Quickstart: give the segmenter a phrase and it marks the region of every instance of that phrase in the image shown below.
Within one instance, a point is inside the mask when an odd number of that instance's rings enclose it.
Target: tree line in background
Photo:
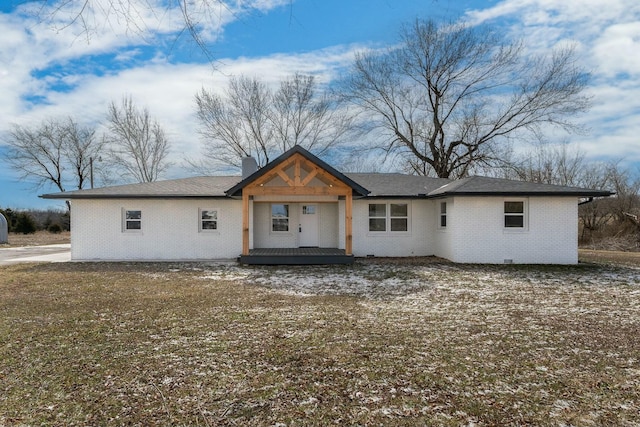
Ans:
[[[9,232],[27,234],[34,233],[43,230],[52,233],[59,233],[65,231],[70,231],[70,215],[68,211],[64,212],[57,210],[19,210],[15,211],[10,208],[0,209],[0,214],[4,216],[7,222]]]
[[[547,183],[613,190],[618,196],[581,205],[582,239],[592,238],[605,227],[638,222],[638,182],[618,164],[588,163],[580,152],[570,152],[564,145],[540,144],[531,152],[523,152],[516,142],[540,140],[549,129],[557,128],[571,132],[580,129],[571,119],[589,108],[590,100],[585,94],[589,75],[577,65],[576,52],[569,46],[556,49],[543,56],[530,55],[522,43],[510,41],[492,27],[419,20],[403,28],[397,45],[390,49],[364,51],[357,54],[349,72],[330,88],[322,88],[314,77],[297,73],[283,79],[275,89],[258,78],[242,76],[231,78],[226,89],[201,90],[194,96],[202,146],[199,159],[184,159],[192,170],[207,174],[240,164],[242,156],[253,155],[261,167],[294,145],[302,145],[318,156],[332,155],[332,160],[360,168],[369,156],[378,165],[388,160],[407,173],[453,179],[478,174]],[[138,182],[156,181],[168,167],[169,142],[162,128],[146,108],[137,108],[130,96],[108,106],[105,135],[98,137],[95,128],[84,126],[72,118],[46,120],[36,127],[14,125],[9,135],[7,162],[26,179],[53,184],[61,191],[86,188],[94,174],[106,183],[112,175]],[[338,151],[345,157],[336,161]],[[357,140],[367,143],[353,145]]]
[[[600,189],[608,189],[616,194],[611,197],[583,201],[578,208],[580,229],[579,240],[581,245],[597,249],[640,250],[640,178],[632,175],[632,171],[621,166],[619,162],[591,162],[586,160],[584,153],[569,150],[566,145],[557,146],[540,145],[508,162],[508,166],[500,171],[500,177],[550,184]]]

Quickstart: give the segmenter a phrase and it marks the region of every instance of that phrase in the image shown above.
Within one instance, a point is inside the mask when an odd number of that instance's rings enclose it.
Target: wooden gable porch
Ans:
[[[247,178],[227,193],[233,196],[242,196],[242,253],[239,258],[240,262],[249,264],[344,264],[353,262],[353,231],[352,218],[354,193],[358,196],[366,195],[367,191],[319,159],[300,147],[296,146],[275,160]],[[337,247],[327,248],[305,248],[294,245],[286,248],[262,247],[252,247],[253,236],[255,225],[250,222],[253,203],[289,203],[296,204],[301,202],[312,203],[316,202],[329,203],[344,203],[344,213],[339,222],[343,225],[344,240]],[[296,233],[298,224],[288,224],[290,234]]]

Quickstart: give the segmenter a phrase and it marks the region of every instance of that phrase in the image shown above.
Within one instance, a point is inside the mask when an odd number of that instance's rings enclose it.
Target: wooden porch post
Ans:
[[[242,236],[242,255],[249,255],[249,196],[246,191],[243,191],[242,200]]]
[[[352,194],[350,188],[345,199],[345,255],[352,255],[352,200]]]

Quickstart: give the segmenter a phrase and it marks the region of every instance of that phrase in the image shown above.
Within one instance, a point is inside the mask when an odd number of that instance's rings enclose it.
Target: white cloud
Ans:
[[[136,105],[148,107],[151,114],[164,128],[172,144],[172,153],[175,161],[180,162],[185,154],[194,158],[200,151],[200,140],[196,131],[198,124],[195,115],[194,95],[203,87],[215,91],[222,91],[231,76],[245,75],[258,77],[268,84],[277,85],[283,77],[298,71],[316,75],[319,82],[328,82],[335,77],[338,69],[347,65],[353,59],[353,53],[357,46],[344,46],[296,55],[279,54],[258,58],[219,59],[214,70],[210,64],[172,64],[160,57],[145,64],[100,76],[91,74],[69,74],[59,79],[71,85],[72,90],[58,91],[49,90],[46,80],[34,80],[38,87],[36,92],[44,96],[44,102],[29,109],[15,107],[7,123],[0,123],[0,130],[10,122],[18,122],[23,124],[36,123],[48,117],[72,116],[82,123],[101,123],[106,115],[108,104],[113,101],[119,103],[122,97],[131,95]]]
[[[533,52],[544,53],[556,46],[572,42],[576,46],[582,66],[592,72],[592,79],[588,93],[593,96],[593,108],[581,119],[589,131],[587,135],[572,135],[569,140],[579,144],[589,157],[623,158],[630,163],[640,161],[640,85],[638,81],[640,74],[640,26],[640,3],[636,0],[587,0],[562,2],[554,0],[503,0],[493,7],[467,13],[467,19],[473,23],[491,23],[508,22],[510,34],[525,41],[527,48]]]
[[[257,75],[269,84],[276,84],[285,76],[297,71],[315,74],[320,82],[328,82],[337,77],[337,72],[352,60],[354,51],[365,46],[340,46],[299,54],[274,54],[259,58],[218,59],[215,71],[210,64],[171,64],[161,52],[152,60],[145,63],[141,60],[155,40],[178,31],[184,24],[180,10],[163,0],[139,0],[134,2],[135,10],[127,22],[119,11],[111,12],[107,20],[93,22],[90,44],[84,38],[82,25],[76,23],[65,29],[61,29],[69,15],[57,15],[48,27],[39,25],[21,9],[13,14],[0,14],[0,33],[4,35],[0,52],[0,93],[4,94],[0,108],[0,134],[10,122],[31,123],[47,117],[71,115],[84,122],[99,122],[104,118],[108,104],[130,94],[138,105],[147,107],[165,128],[173,144],[174,157],[183,153],[196,155],[200,144],[197,134],[193,97],[202,86],[215,90],[223,90],[230,76]],[[640,6],[638,0],[590,0],[562,2],[555,0],[505,0],[488,9],[468,12],[467,19],[474,23],[487,22],[503,26],[515,37],[524,39],[528,49],[534,52],[547,52],[554,46],[575,43],[585,68],[593,71],[594,77],[590,92],[595,100],[592,110],[582,118],[591,133],[571,137],[572,142],[579,143],[589,156],[623,156],[640,162],[640,119],[640,84],[637,83],[640,71]],[[209,41],[219,40],[226,25],[252,11],[264,12],[289,5],[291,0],[255,0],[220,4],[206,15],[198,8],[203,2],[189,2],[194,18]],[[108,53],[123,70],[102,70],[103,74],[95,74],[92,69],[76,69],[68,64],[80,63],[84,57]],[[35,72],[58,64],[62,71],[39,79]],[[89,0],[96,13],[104,18],[104,0]],[[43,103],[29,103],[29,97],[38,97]],[[65,85],[63,90],[54,90],[58,85]],[[148,3],[155,6],[152,10],[144,5]]]
[[[626,74],[631,78],[637,79],[640,75],[640,28],[640,15],[637,21],[612,25],[606,28],[602,33],[595,41],[592,49],[594,58],[599,65],[599,72],[608,77],[615,77],[621,74]]]

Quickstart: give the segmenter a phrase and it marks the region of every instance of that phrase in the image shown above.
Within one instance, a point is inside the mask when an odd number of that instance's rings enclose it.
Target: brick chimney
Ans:
[[[246,179],[246,178],[254,173],[258,170],[258,166],[256,161],[255,158],[251,157],[252,156],[242,157],[242,179]]]

